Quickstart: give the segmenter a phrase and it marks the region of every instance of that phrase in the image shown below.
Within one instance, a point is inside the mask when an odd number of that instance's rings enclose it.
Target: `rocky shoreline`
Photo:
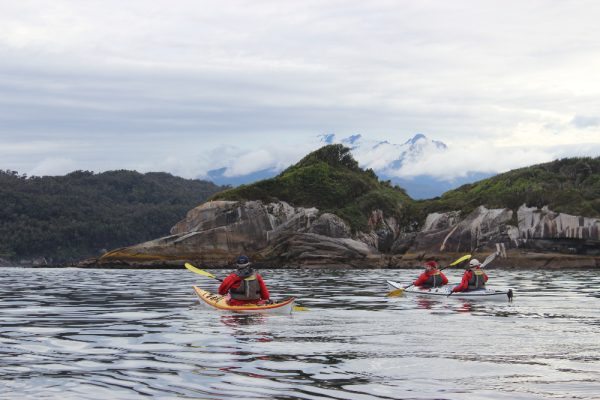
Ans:
[[[180,268],[186,261],[205,268],[231,268],[232,261],[240,254],[247,254],[261,268],[354,268],[397,269],[418,267],[423,260],[434,258],[444,265],[467,253],[481,259],[494,252],[500,253],[490,268],[600,268],[600,222],[594,219],[555,213],[547,209],[521,207],[516,213],[508,209],[488,209],[480,207],[464,217],[457,212],[431,213],[421,228],[411,229],[402,226],[393,218],[387,217],[379,210],[372,211],[367,232],[352,232],[346,223],[336,215],[320,212],[315,208],[293,207],[284,202],[263,203],[259,201],[238,202],[232,201],[211,201],[203,204],[188,212],[187,217],[171,228],[171,235],[133,246],[114,250],[100,257],[79,262],[74,266],[92,268]]]
[[[436,259],[442,266],[448,264],[460,257],[465,253],[440,253],[438,254],[407,254],[400,256],[386,256],[370,260],[363,260],[363,263],[326,263],[297,265],[293,264],[279,264],[260,261],[253,264],[260,269],[400,269],[409,269],[420,268],[424,259]],[[569,269],[600,269],[600,256],[573,255],[554,253],[540,253],[520,251],[509,251],[506,258],[498,257],[485,269],[550,269],[554,270]],[[227,262],[208,264],[199,259],[183,259],[140,261],[122,260],[108,262],[97,258],[93,258],[74,263],[46,264],[42,265],[29,263],[12,263],[6,260],[0,263],[0,267],[23,268],[74,268],[123,269],[182,269],[185,262],[189,262],[199,267],[209,269],[233,269],[233,262]],[[485,259],[490,253],[474,253],[473,258]]]

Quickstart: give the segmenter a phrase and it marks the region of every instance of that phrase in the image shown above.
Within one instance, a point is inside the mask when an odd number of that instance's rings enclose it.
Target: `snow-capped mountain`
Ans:
[[[430,139],[419,133],[402,143],[396,144],[386,141],[369,140],[358,134],[339,138],[334,134],[326,134],[317,136],[312,150],[328,144],[340,143],[350,148],[354,157],[362,168],[371,168],[383,180],[388,180],[404,188],[410,196],[416,199],[432,198],[461,185],[483,179],[492,175],[478,172],[470,173],[463,177],[450,180],[437,177],[421,171],[419,166],[437,162],[449,149],[447,145],[440,141]],[[219,168],[208,171],[206,177],[217,184],[237,186],[241,184],[250,183],[275,176],[294,161],[290,159],[288,165],[280,161],[276,165],[274,157],[272,166],[265,167],[263,162],[262,167],[246,174],[228,174],[228,166],[232,164],[227,160],[222,160],[224,164]]]
[[[330,134],[318,136],[323,144],[341,143],[350,148],[354,157],[359,163],[361,167],[373,169],[378,174],[384,174],[392,176],[398,176],[398,172],[402,167],[406,163],[414,162],[426,156],[435,156],[436,153],[440,153],[447,150],[447,145],[440,141],[431,140],[422,134],[417,134],[412,138],[401,144],[394,144],[387,141],[380,141],[366,140],[360,134],[336,140],[335,134]]]
[[[432,198],[438,196],[447,191],[468,183],[489,177],[493,174],[476,172],[468,173],[464,176],[449,180],[436,177],[425,172],[421,173],[409,167],[425,163],[434,163],[448,151],[448,146],[443,142],[429,139],[424,135],[419,133],[401,144],[395,144],[388,141],[376,141],[364,139],[360,134],[338,139],[335,134],[328,134],[319,136],[320,141],[324,144],[340,143],[352,149],[352,154],[362,168],[372,168],[381,180],[389,180],[394,184],[404,188],[410,196],[416,199]]]

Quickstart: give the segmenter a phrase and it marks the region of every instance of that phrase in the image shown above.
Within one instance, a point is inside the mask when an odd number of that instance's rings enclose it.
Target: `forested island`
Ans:
[[[187,260],[215,267],[226,266],[237,254],[246,253],[268,265],[283,267],[329,266],[350,267],[392,267],[413,266],[424,257],[449,258],[460,253],[503,254],[499,264],[518,266],[598,266],[600,251],[600,158],[570,158],[511,171],[447,192],[439,198],[419,201],[412,200],[402,188],[380,180],[373,171],[361,169],[350,153],[350,149],[341,145],[328,145],[308,155],[273,178],[225,190],[212,196],[209,201],[189,211],[185,218],[171,228],[170,235],[129,247],[118,249],[82,264],[92,266],[179,266]]]

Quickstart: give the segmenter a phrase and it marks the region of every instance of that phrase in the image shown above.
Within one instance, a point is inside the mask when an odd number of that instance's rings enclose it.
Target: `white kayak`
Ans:
[[[514,294],[512,289],[496,289],[492,288],[478,289],[465,292],[461,292],[453,293],[450,297],[449,295],[452,289],[455,285],[450,284],[441,287],[428,289],[412,286],[405,289],[403,293],[445,298],[447,297],[459,299],[498,301],[512,301],[513,296]],[[397,282],[386,280],[389,291],[404,288],[404,286]]]

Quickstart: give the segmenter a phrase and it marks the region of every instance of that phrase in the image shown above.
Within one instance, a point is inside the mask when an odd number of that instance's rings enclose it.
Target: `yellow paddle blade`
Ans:
[[[199,269],[192,265],[188,263],[185,263],[185,267],[192,272],[211,278],[216,279],[218,278],[214,275],[206,271]]]
[[[394,290],[393,290],[389,292],[386,296],[387,297],[398,297],[403,295],[404,293],[404,288],[399,288]]]
[[[473,256],[469,254],[460,258],[448,265],[449,266],[453,266],[458,264],[471,258]]]
[[[308,311],[310,310],[306,307],[300,306],[293,306],[293,311]]]

